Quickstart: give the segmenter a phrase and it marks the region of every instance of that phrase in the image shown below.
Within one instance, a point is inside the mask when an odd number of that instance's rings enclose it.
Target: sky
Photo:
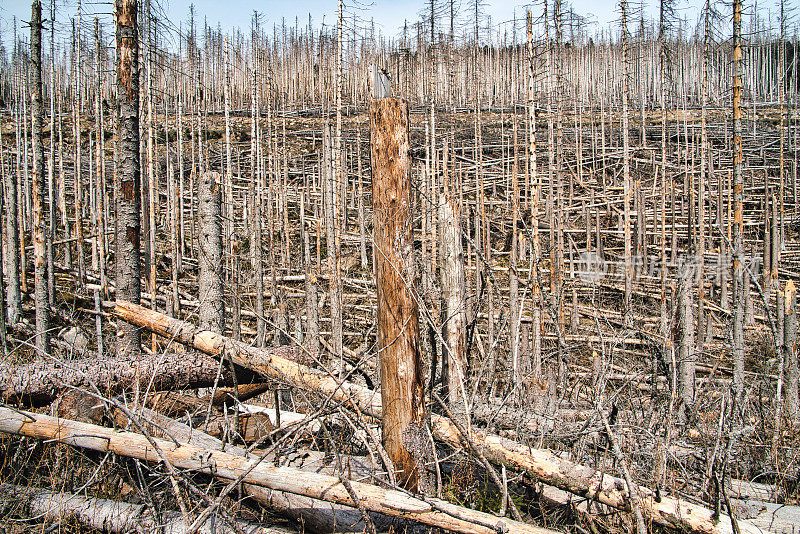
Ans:
[[[295,17],[299,17],[299,25],[308,24],[308,13],[312,15],[312,22],[316,27],[324,20],[327,25],[335,23],[337,0],[264,0],[260,2],[241,0],[152,0],[175,26],[188,20],[190,4],[194,4],[196,13],[200,21],[205,16],[210,26],[221,25],[223,29],[240,28],[247,31],[253,11],[256,7],[262,15],[266,28],[280,23],[285,16],[287,25],[294,25]],[[405,19],[410,24],[418,20],[427,3],[423,0],[345,0],[350,16],[355,13],[365,28],[374,19],[377,28],[386,36],[395,36],[400,34]],[[20,22],[30,18],[30,0],[0,0],[0,32],[6,46],[12,41],[13,17],[17,17],[18,31],[28,33],[29,29]],[[573,10],[595,22],[594,28],[604,27],[617,18],[616,0],[572,0]],[[517,17],[523,19],[526,1],[504,0],[482,0],[482,14],[490,16],[494,25],[513,20],[516,8]],[[101,21],[111,24],[110,12],[114,9],[111,0],[83,0],[83,24],[90,24],[95,13],[101,13]],[[76,11],[77,0],[56,0],[57,18],[57,28],[63,39],[69,35],[69,21]],[[463,14],[471,13],[472,0],[457,0]],[[654,17],[656,0],[649,0],[654,6],[645,10]],[[472,27],[465,19],[460,26],[462,32]],[[49,0],[43,0],[45,19],[49,9]],[[541,11],[541,7],[534,7],[534,12]]]

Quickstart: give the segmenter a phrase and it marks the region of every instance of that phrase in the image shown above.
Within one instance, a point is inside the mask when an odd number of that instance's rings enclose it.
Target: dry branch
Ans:
[[[356,504],[338,477],[302,471],[292,467],[273,467],[256,459],[244,458],[227,453],[156,438],[149,439],[139,434],[7,408],[0,408],[0,431],[7,433],[60,442],[101,452],[108,452],[157,463],[162,457],[175,467],[196,471],[227,480],[239,480],[246,483],[344,505],[352,506]],[[404,518],[432,526],[466,534],[493,534],[499,529],[508,532],[538,534],[553,534],[552,530],[544,529],[454,505],[437,499],[421,500],[402,492],[351,481],[350,486],[364,509],[391,516]],[[159,455],[153,444],[158,445]]]
[[[337,401],[355,404],[362,411],[374,417],[381,417],[381,401],[380,394],[358,385],[338,382],[332,377],[281,357],[281,349],[270,351],[253,348],[220,335],[201,330],[189,323],[175,319],[131,303],[118,301],[114,313],[122,319],[212,355],[229,358],[238,365],[249,368],[266,376],[291,380],[297,385],[331,397]],[[619,509],[631,510],[630,499],[623,479],[561,458],[551,451],[531,448],[523,444],[472,428],[471,439],[490,461],[523,471],[534,479]],[[654,491],[640,486],[642,512],[646,520],[666,526],[699,533],[720,534],[731,532],[730,521],[725,515],[715,519],[714,511],[701,505],[674,497],[658,496]],[[457,448],[463,447],[457,427],[446,418],[431,413],[432,432],[435,438]],[[759,531],[744,521],[738,521],[742,533]]]

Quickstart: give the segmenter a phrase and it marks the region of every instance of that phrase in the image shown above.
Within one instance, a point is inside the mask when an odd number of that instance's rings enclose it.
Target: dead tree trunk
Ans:
[[[226,365],[220,372],[218,360],[202,354],[170,353],[160,354],[153,356],[141,356],[134,359],[122,358],[105,358],[93,355],[69,361],[67,366],[62,362],[47,360],[18,365],[0,364],[0,397],[4,402],[35,406],[49,404],[61,392],[76,388],[86,389],[112,395],[138,387],[152,391],[177,390],[211,386],[217,381],[219,385],[232,385],[235,379]],[[241,382],[245,376],[239,376]]]
[[[116,145],[117,151],[117,171],[115,175],[117,205],[116,230],[116,297],[138,304],[140,299],[140,182],[139,131],[139,80],[137,30],[137,0],[115,0],[116,19],[118,128]],[[118,356],[133,358],[141,352],[139,329],[122,323],[119,328],[117,350]]]
[[[742,0],[734,0],[733,7],[733,145],[733,194],[734,210],[733,233],[733,253],[734,295],[733,340],[734,384],[737,400],[741,400],[744,390],[744,315],[745,311],[743,257],[743,203],[742,144],[742,121],[741,98],[742,93],[741,64],[742,49],[741,44],[741,32]]]
[[[49,238],[46,242],[47,253],[47,279],[49,303],[51,307],[55,306],[55,285],[53,241],[55,237],[55,207],[54,168],[56,155],[55,150],[55,122],[56,118],[55,105],[56,98],[55,67],[56,62],[55,55],[55,24],[51,24],[50,53],[50,125],[50,137],[49,141],[50,149],[47,181],[48,197],[48,230]],[[50,7],[50,18],[52,22],[55,18],[55,0],[51,0]]]
[[[221,193],[222,186],[220,174],[216,172],[205,172],[200,175],[198,198],[199,203],[200,231],[200,241],[201,249],[198,260],[199,266],[199,293],[200,307],[198,313],[201,327],[222,334],[225,326],[225,308],[223,290],[222,271],[223,267],[222,258],[222,234]]]
[[[454,532],[469,534],[492,534],[498,531],[526,534],[554,534],[553,531],[462,507],[436,498],[434,505],[398,491],[355,481],[349,481],[349,491],[339,477],[302,471],[292,467],[275,467],[264,461],[256,464],[249,458],[158,438],[149,438],[140,434],[6,408],[0,408],[0,432],[51,440],[102,452],[109,452],[150,462],[164,461],[178,468],[200,472],[226,480],[237,480],[250,484],[349,506],[357,506],[366,510],[403,518]]]
[[[680,332],[678,367],[679,382],[678,386],[681,403],[679,414],[681,419],[685,421],[689,417],[694,403],[695,365],[696,356],[695,347],[695,322],[692,293],[694,278],[693,265],[689,264],[679,267],[678,302],[679,328]]]
[[[377,290],[378,336],[382,394],[385,399],[382,425],[384,446],[400,475],[399,480],[402,486],[416,491],[422,473],[409,445],[420,440],[420,434],[425,435],[424,423],[425,409],[419,334],[419,311],[413,290],[414,284],[412,245],[411,184],[409,172],[408,103],[394,98],[381,98],[370,103],[371,159],[373,180],[374,240],[374,259]]]
[[[96,530],[113,534],[121,534],[156,531],[166,534],[188,534],[189,526],[181,513],[168,511],[159,513],[145,504],[135,504],[68,493],[62,493],[31,487],[2,484],[0,488],[0,503],[13,506],[15,510],[22,508],[28,516],[41,520],[58,524],[68,519],[74,519],[83,524]],[[236,520],[230,525],[213,515],[194,532],[198,534],[293,534],[297,531],[286,527],[273,526]]]
[[[539,280],[538,270],[541,257],[541,246],[539,236],[539,208],[540,182],[537,170],[535,93],[535,58],[533,42],[533,28],[531,11],[527,10],[527,42],[526,46],[527,56],[527,94],[528,162],[527,169],[528,175],[527,180],[531,187],[530,202],[531,229],[530,234],[532,259],[531,263],[538,272],[530,274],[532,317],[532,338],[531,357],[533,370],[537,379],[541,360],[541,327],[542,295]]]
[[[626,326],[631,326],[633,322],[632,308],[633,274],[631,235],[631,210],[630,206],[631,194],[630,160],[628,103],[629,97],[629,74],[628,70],[629,62],[629,50],[627,22],[628,13],[627,0],[622,0],[620,4],[621,14],[623,77],[622,104],[623,169],[623,195],[624,229],[624,319]]]
[[[467,369],[466,340],[466,309],[465,282],[461,225],[461,207],[456,186],[449,172],[447,158],[449,152],[446,143],[443,152],[444,156],[443,173],[444,190],[439,202],[439,217],[441,228],[440,261],[440,271],[443,305],[443,334],[445,342],[447,378],[447,400],[452,410],[461,411],[458,407],[464,408],[464,392]]]
[[[41,1],[35,0],[32,4],[31,23],[31,55],[32,73],[31,86],[32,104],[32,141],[34,172],[33,181],[33,231],[35,274],[35,316],[36,348],[41,356],[49,355],[49,304],[46,265],[46,253],[47,231],[44,209],[45,179],[44,147],[42,140],[43,118],[42,79],[42,42]]]
[[[792,280],[786,282],[785,294],[784,337],[783,349],[785,352],[785,359],[787,362],[787,409],[790,417],[796,420],[800,411],[800,400],[798,397],[798,383],[800,380],[800,367],[798,366],[797,349],[797,334],[798,326],[796,298],[796,288]]]

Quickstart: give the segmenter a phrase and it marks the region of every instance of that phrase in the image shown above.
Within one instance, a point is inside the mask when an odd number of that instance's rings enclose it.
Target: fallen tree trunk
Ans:
[[[142,504],[134,504],[42,489],[8,484],[0,484],[0,503],[6,509],[4,515],[11,513],[18,516],[35,518],[40,521],[55,522],[64,522],[71,518],[96,530],[112,534],[121,534],[145,532],[159,532],[163,534],[185,534],[189,528],[179,512],[166,512],[156,516],[150,508]],[[270,526],[238,520],[233,521],[234,528],[218,517],[210,517],[196,532],[200,534],[295,534],[296,530],[278,526]]]
[[[178,468],[200,472],[226,480],[238,480],[245,483],[353,507],[357,506],[345,485],[338,477],[304,471],[289,467],[274,467],[254,459],[157,438],[148,438],[143,435],[34,413],[0,407],[0,432],[59,442],[101,452],[109,452],[150,462],[166,461]],[[437,499],[421,500],[405,493],[350,480],[349,485],[360,506],[367,510],[414,521],[435,527],[466,534],[493,534],[500,530],[524,534],[554,534],[552,530],[545,529],[465,508]]]
[[[89,358],[62,361],[42,360],[22,365],[0,364],[0,398],[9,403],[32,405],[49,404],[63,389],[78,388],[98,391],[107,396],[116,395],[124,390],[136,387],[153,391],[176,390],[213,386],[220,365],[219,361],[202,354],[185,353],[181,354],[168,353],[153,355],[142,355],[136,359],[118,358],[97,359]],[[223,365],[219,380],[220,385],[230,385],[234,383],[229,366]],[[247,379],[240,375],[239,381]]]
[[[360,385],[341,383],[323,372],[314,370],[283,357],[281,349],[271,350],[257,349],[217,334],[199,329],[191,324],[128,302],[118,301],[114,313],[124,320],[212,355],[229,358],[236,364],[250,369],[265,376],[282,379],[345,403],[351,403],[367,414],[379,418],[381,414],[381,395]],[[472,428],[469,438],[489,461],[526,472],[533,479],[622,510],[632,510],[632,505],[625,481],[590,467],[566,460],[547,450],[533,449],[523,444]],[[639,487],[641,509],[647,520],[680,530],[709,534],[727,534],[733,532],[730,517],[723,515],[716,517],[713,510],[693,502],[657,494],[648,488]],[[449,419],[431,413],[432,432],[435,438],[455,447],[463,447],[462,437],[457,428]],[[757,533],[757,529],[745,521],[738,521],[740,534]],[[282,347],[284,351],[299,350]]]
[[[365,527],[361,513],[352,507],[335,504],[312,498],[244,483],[243,488],[253,499],[302,525],[306,531],[321,534],[344,533],[363,533]],[[144,424],[146,430],[155,436],[168,438],[207,449],[224,451],[232,455],[253,459],[258,457],[240,447],[225,443],[215,437],[146,408],[142,408],[140,424]],[[334,475],[335,471],[325,460],[325,453],[313,451],[285,452],[276,458],[275,454],[269,455],[265,461],[308,471],[321,472]],[[402,520],[375,513],[370,513],[371,520],[379,531],[389,531],[393,526],[397,532],[402,531]],[[347,457],[342,459],[349,467],[348,478],[360,478],[366,475],[368,469],[364,458]],[[119,410],[115,410],[114,417],[120,427],[125,428],[127,424],[127,417]]]

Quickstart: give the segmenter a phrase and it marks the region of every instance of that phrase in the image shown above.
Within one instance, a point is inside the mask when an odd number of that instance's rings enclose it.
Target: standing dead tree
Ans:
[[[443,152],[443,190],[439,200],[439,221],[441,226],[440,245],[440,271],[443,305],[443,329],[445,360],[448,403],[453,411],[458,412],[464,408],[464,391],[467,374],[466,331],[467,326],[464,263],[461,229],[462,208],[457,192],[457,188],[450,171],[447,158],[449,152],[446,143]]]
[[[207,171],[201,174],[199,182],[199,206],[200,228],[199,237],[201,249],[198,259],[200,270],[199,276],[200,324],[205,328],[220,334],[224,333],[225,323],[225,308],[222,277],[223,261],[222,213],[221,209],[222,199],[222,185],[220,173]]]
[[[371,101],[369,112],[371,139],[371,160],[373,185],[374,235],[374,259],[377,294],[377,313],[378,351],[380,355],[381,387],[384,403],[382,426],[384,447],[400,475],[398,480],[402,486],[414,490],[424,486],[421,482],[424,468],[419,463],[422,450],[427,442],[427,432],[425,428],[425,407],[419,332],[419,312],[414,287],[411,210],[411,185],[409,169],[408,103],[395,98],[387,97]]]
[[[734,204],[733,239],[734,308],[733,323],[733,343],[734,385],[737,401],[741,401],[744,390],[744,369],[745,365],[744,344],[744,324],[745,306],[743,256],[744,252],[744,241],[743,194],[744,190],[742,164],[743,155],[742,146],[742,111],[741,107],[742,87],[742,78],[741,65],[742,53],[741,38],[742,0],[734,0],[733,7],[733,91],[732,96],[733,118],[733,200]]]
[[[115,175],[116,205],[116,298],[138,303],[140,298],[140,230],[141,226],[140,211],[139,104],[139,76],[137,30],[137,0],[115,0],[117,59],[117,92],[118,112],[116,149],[117,169]],[[119,356],[134,358],[141,351],[139,329],[123,323],[118,330],[117,352]]]
[[[46,178],[45,173],[44,148],[42,140],[43,120],[42,75],[42,8],[40,0],[34,0],[32,4],[31,25],[31,55],[32,77],[31,82],[32,142],[34,171],[33,180],[33,229],[35,280],[36,348],[41,355],[49,355],[49,300],[48,296],[46,254],[47,232],[44,203]]]

